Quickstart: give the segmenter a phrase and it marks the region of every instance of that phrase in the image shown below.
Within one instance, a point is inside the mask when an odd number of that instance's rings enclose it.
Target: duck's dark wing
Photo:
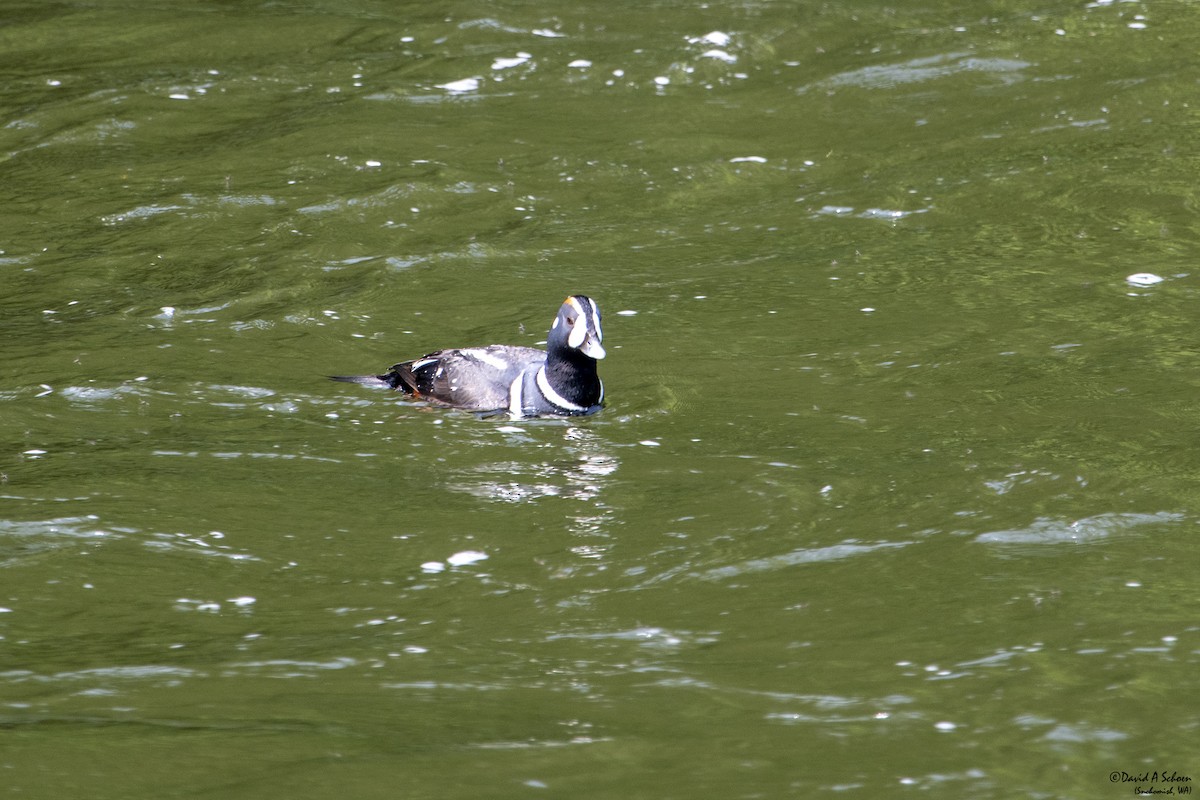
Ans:
[[[412,387],[415,395],[460,408],[479,411],[487,411],[507,408],[510,403],[510,389],[514,381],[530,370],[535,370],[545,362],[546,353],[532,348],[498,345],[479,348],[469,348],[440,351],[416,360],[397,365],[392,369],[402,383]]]
[[[514,381],[528,371],[535,370],[545,363],[546,353],[533,348],[499,345],[485,347],[435,351],[417,359],[396,364],[385,374],[374,376],[338,376],[333,379],[366,385],[393,388],[411,396],[469,410],[486,411],[509,408],[510,389]]]

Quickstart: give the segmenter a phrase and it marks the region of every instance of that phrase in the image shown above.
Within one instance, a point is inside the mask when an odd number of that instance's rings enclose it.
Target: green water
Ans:
[[[1187,3],[450,3],[128,3],[0,3],[0,365],[0,785],[5,796],[114,798],[851,797],[1116,798],[1200,781],[1200,656],[1197,320],[1196,14]],[[443,346],[539,342],[564,295],[590,294],[605,311],[607,409],[590,419],[515,422],[427,408],[322,376],[371,371]]]

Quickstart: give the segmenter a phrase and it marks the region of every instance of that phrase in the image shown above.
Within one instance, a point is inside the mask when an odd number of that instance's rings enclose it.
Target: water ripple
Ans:
[[[1106,538],[1115,533],[1147,525],[1181,522],[1184,518],[1182,514],[1162,512],[1152,514],[1136,513],[1123,513],[1103,514],[1073,521],[1040,518],[1026,527],[986,532],[977,536],[976,541],[995,544],[1042,544],[1087,543]]]
[[[897,64],[873,65],[838,74],[816,84],[812,88],[824,89],[841,86],[854,86],[873,89],[888,89],[905,84],[926,82],[956,74],[970,72],[984,73],[995,76],[1005,83],[1013,83],[1023,78],[1022,71],[1033,65],[1029,62],[1013,59],[991,58],[978,58],[965,51],[915,59]]]
[[[905,547],[912,542],[881,542],[873,544],[861,544],[844,542],[836,545],[814,548],[803,548],[784,554],[749,560],[737,564],[714,568],[694,575],[703,580],[723,580],[752,573],[774,570],[802,564],[834,561],[881,550]]]

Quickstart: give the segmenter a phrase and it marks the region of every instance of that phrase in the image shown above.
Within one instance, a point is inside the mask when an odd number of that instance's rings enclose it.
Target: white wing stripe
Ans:
[[[502,358],[492,354],[483,349],[477,348],[467,348],[460,350],[461,353],[486,364],[498,370],[504,370],[509,367],[509,363]]]
[[[512,417],[520,417],[524,416],[524,411],[522,403],[523,374],[517,376],[510,385],[509,390],[509,412]]]

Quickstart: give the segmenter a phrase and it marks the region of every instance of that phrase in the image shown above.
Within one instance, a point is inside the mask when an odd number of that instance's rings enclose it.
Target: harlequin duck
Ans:
[[[483,412],[506,411],[513,417],[555,416],[576,416],[598,412],[603,399],[603,385],[597,374],[597,360],[605,357],[600,310],[593,300],[580,294],[565,299],[548,333],[546,351],[520,346],[503,345],[434,351],[422,357],[394,365],[385,374],[361,376],[330,376],[335,380],[396,389],[410,396],[457,408]]]

